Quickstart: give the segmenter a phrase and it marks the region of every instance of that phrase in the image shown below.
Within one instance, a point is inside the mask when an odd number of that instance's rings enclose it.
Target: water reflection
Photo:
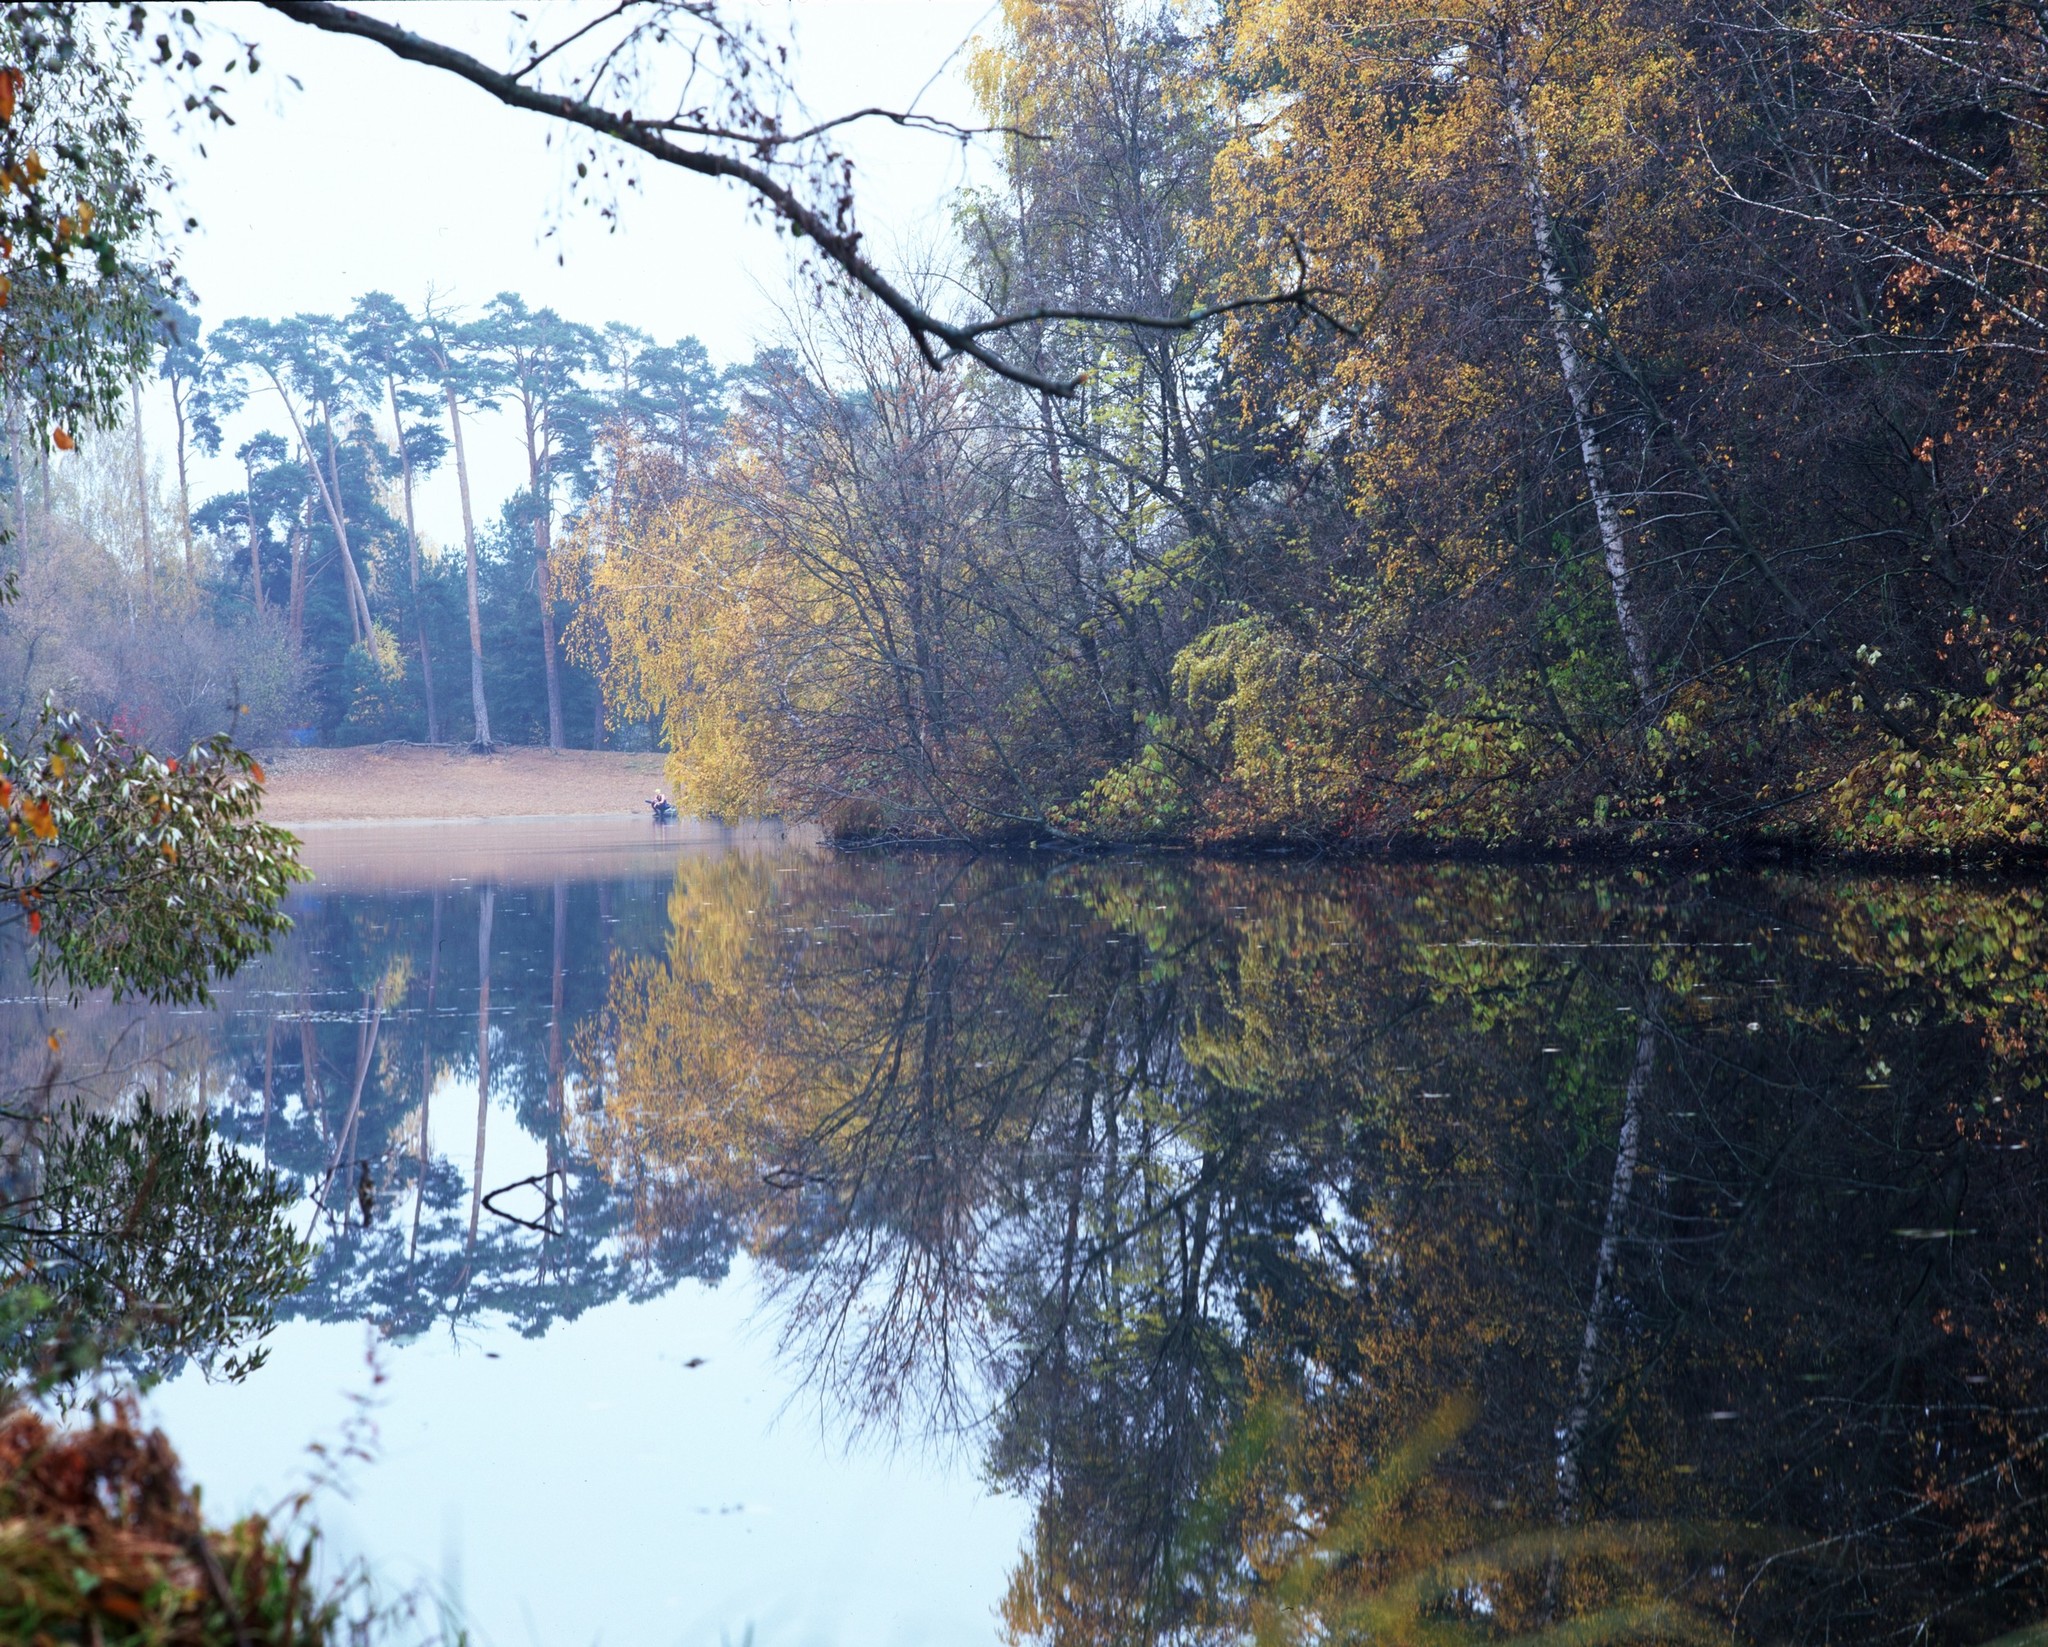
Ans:
[[[1409,1536],[1341,1551],[1317,1617],[1432,1558],[1536,1526],[1677,1525],[1653,1584],[1760,1640],[1987,1639],[2041,1614],[2041,1321],[2039,892],[1935,883],[1657,882],[1469,869],[1327,871],[841,862],[684,867],[668,953],[614,975],[588,1132],[592,1159],[632,1198],[632,1238],[647,1250],[714,1210],[783,1275],[791,1334],[814,1370],[858,1412],[955,1417],[963,1386],[996,1389],[987,1468],[1038,1508],[1004,1611],[1014,1634],[1094,1642],[1252,1623],[1263,1585],[1340,1527],[1372,1472],[1463,1391],[1472,1414],[1418,1494]],[[1642,1568],[1603,1553],[1446,1590],[1422,1611],[1510,1632],[1616,1606],[1644,1589]],[[1176,1559],[1176,1541],[1240,1420],[1260,1398],[1284,1404],[1287,1436],[1233,1482],[1207,1559]]]
[[[1356,869],[851,857],[768,847],[676,858],[672,877],[316,893],[280,955],[238,981],[219,1018],[73,1022],[69,1045],[147,1041],[156,1070],[204,1089],[224,1128],[298,1179],[326,1236],[302,1310],[414,1336],[441,1319],[507,1318],[531,1335],[611,1299],[643,1299],[740,1264],[766,1279],[784,1356],[823,1392],[836,1424],[966,1436],[990,1482],[1032,1504],[1031,1530],[997,1606],[1011,1637],[1080,1642],[1390,1630],[1403,1618],[1489,1640],[1581,1619],[1672,1635],[1689,1616],[1743,1640],[1986,1642],[2045,1614],[2043,1423],[2042,894],[2035,886],[1723,876],[1673,879],[1452,867]]]

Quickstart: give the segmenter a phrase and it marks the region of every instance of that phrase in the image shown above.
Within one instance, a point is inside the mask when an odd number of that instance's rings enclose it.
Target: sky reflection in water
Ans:
[[[1278,1593],[1296,1617],[1362,1621],[1388,1598],[1479,1637],[1659,1601],[1763,1640],[1987,1640],[2043,1614],[2039,1453],[2041,892],[2029,885],[1518,871],[836,856],[764,832],[648,847],[650,834],[507,825],[464,832],[325,832],[293,941],[227,992],[219,1018],[80,1012],[71,1043],[207,1092],[224,1129],[293,1174],[322,1205],[323,1254],[269,1365],[240,1389],[176,1381],[154,1403],[221,1510],[285,1490],[305,1441],[336,1426],[373,1322],[384,1346],[383,1456],[332,1520],[400,1575],[445,1578],[494,1640],[820,1641],[1105,1640],[1240,1630]],[[1432,1432],[1442,1446],[1406,1491],[1365,1514],[1375,1468]]]

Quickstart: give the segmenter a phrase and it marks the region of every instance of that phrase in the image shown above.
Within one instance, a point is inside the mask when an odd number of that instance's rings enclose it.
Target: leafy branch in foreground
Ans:
[[[58,1433],[31,1409],[19,1408],[0,1419],[0,1513],[8,1530],[4,1561],[0,1561],[0,1638],[22,1642],[92,1642],[114,1647],[249,1647],[273,1643],[310,1647],[368,1640],[375,1625],[397,1622],[390,1609],[377,1609],[359,1570],[326,1584],[316,1572],[317,1539],[292,1517],[253,1515],[227,1528],[210,1528],[166,1438],[138,1426],[133,1408],[125,1403],[78,1429]]]
[[[254,758],[220,735],[169,761],[81,718],[46,707],[34,746],[23,754],[0,738],[0,894],[36,941],[37,978],[179,1004],[207,1001],[212,976],[228,974],[265,950],[290,924],[279,906],[291,883],[304,878],[290,833],[260,821],[262,770]]]

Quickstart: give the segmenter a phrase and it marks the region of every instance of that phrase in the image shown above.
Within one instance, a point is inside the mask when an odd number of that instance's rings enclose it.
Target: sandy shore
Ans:
[[[351,822],[645,814],[644,798],[664,781],[662,755],[506,747],[486,757],[460,749],[384,744],[339,749],[295,749],[264,753],[267,821],[293,827]]]

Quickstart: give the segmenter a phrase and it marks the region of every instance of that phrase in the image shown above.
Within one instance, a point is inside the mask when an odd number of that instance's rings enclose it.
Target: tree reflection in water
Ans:
[[[299,1308],[415,1333],[436,1321],[501,1311],[533,1334],[606,1298],[644,1296],[747,1256],[776,1286],[787,1348],[848,1420],[964,1438],[1037,1513],[1002,1612],[1019,1639],[1500,1639],[1572,1625],[1575,1638],[1987,1642],[2045,1614],[2048,1254],[2043,1247],[2044,895],[2033,885],[1729,876],[1661,877],[1463,867],[1330,868],[807,856],[684,858],[666,904],[580,885],[309,902],[294,942],[244,980],[199,1064],[223,1126],[322,1193],[327,1240]],[[497,1183],[493,1106],[517,1120],[518,1166]]]
[[[1757,1640],[1988,1639],[2043,1612],[2039,1373],[2042,1357],[2039,891],[1924,882],[1608,878],[1485,869],[1323,870],[847,862],[684,867],[667,955],[623,967],[584,1045],[601,1078],[583,1112],[585,1148],[630,1201],[633,1238],[649,1250],[714,1218],[782,1276],[791,1344],[850,1411],[927,1426],[984,1420],[989,1470],[1039,1506],[1005,1611],[1015,1634],[1092,1642],[1241,1629],[1311,1547],[1320,1579],[1292,1628],[1332,1625],[1343,1597],[1386,1596],[1431,1560],[1491,1547],[1495,1564],[1410,1592],[1421,1616],[1504,1634],[1578,1617],[1650,1627],[1645,1598],[1669,1595]],[[1468,1391],[1471,1411],[1431,1469],[1361,1521],[1360,1490]],[[1257,1454],[1227,1451],[1253,1411],[1286,1414]],[[1191,1552],[1186,1518],[1202,1502],[1215,1537]],[[1504,1538],[1550,1528],[1541,1561]]]

